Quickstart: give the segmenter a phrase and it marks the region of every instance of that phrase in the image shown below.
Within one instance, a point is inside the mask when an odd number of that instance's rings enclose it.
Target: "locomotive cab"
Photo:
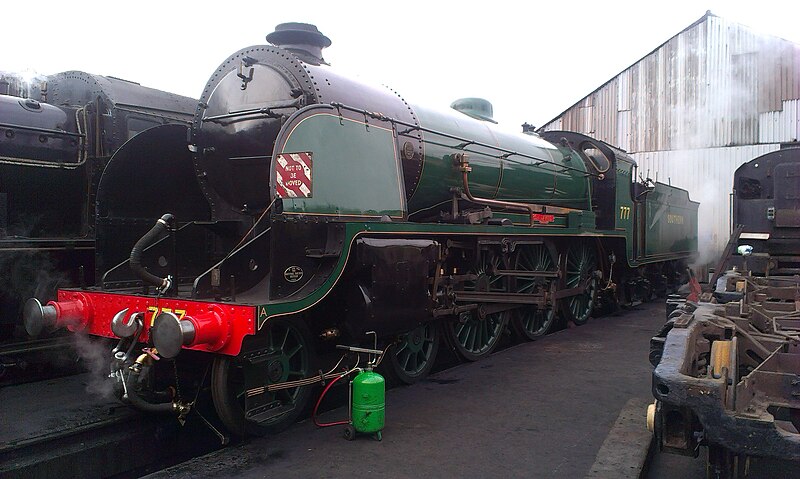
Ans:
[[[622,157],[631,160],[624,152],[605,143],[582,134],[566,131],[547,131],[540,134],[543,138],[553,143],[566,143],[578,154],[589,172],[594,173],[591,177],[591,205],[596,217],[596,228],[610,230],[617,227],[616,219],[617,213],[617,158]]]

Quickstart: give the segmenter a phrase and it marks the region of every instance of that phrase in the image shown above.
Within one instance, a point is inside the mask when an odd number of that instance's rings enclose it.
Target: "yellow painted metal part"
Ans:
[[[713,342],[711,346],[710,361],[711,372],[714,378],[718,378],[722,377],[722,372],[724,368],[729,370],[730,366],[731,344],[731,340],[719,340]],[[728,371],[728,372],[730,376],[730,371]]]
[[[654,432],[655,424],[655,416],[657,405],[657,401],[652,402],[654,403],[648,405],[647,408],[646,419],[647,427],[650,432]]]

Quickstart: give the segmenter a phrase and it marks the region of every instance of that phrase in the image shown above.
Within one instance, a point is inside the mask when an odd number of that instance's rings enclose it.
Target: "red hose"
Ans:
[[[351,420],[345,420],[327,423],[319,423],[317,416],[318,409],[324,397],[330,388],[339,380],[348,374],[342,374],[334,379],[329,383],[326,386],[317,401],[312,413],[312,418],[315,425],[319,427],[328,427],[332,426],[349,424]]]

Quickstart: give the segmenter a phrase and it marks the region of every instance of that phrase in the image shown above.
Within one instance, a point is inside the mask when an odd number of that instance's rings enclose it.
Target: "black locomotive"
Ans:
[[[734,255],[730,262],[740,270],[751,271],[755,274],[768,276],[800,274],[800,143],[787,143],[777,150],[754,159],[740,166],[734,174],[733,207],[732,225],[744,225],[739,238],[739,245],[752,246],[752,250],[748,256]]]
[[[792,461],[783,465],[788,470],[800,466],[800,407],[797,378],[800,373],[800,301],[800,194],[800,144],[788,143],[777,150],[758,157],[740,166],[734,174],[732,224],[736,228],[720,264],[730,268],[710,285],[714,290],[713,296],[696,291],[686,299],[674,297],[667,301],[667,322],[651,341],[651,362],[654,367],[652,391],[655,401],[648,409],[648,424],[661,451],[698,457],[701,446],[707,446],[707,476],[723,479],[747,476],[751,462],[769,458]]]
[[[193,99],[145,87],[131,81],[74,71],[69,71],[50,76],[40,83],[24,85],[7,74],[0,83],[1,92],[28,96],[0,95],[0,335],[1,341],[20,334],[21,301],[33,295],[44,300],[53,299],[57,286],[94,284],[94,207],[98,181],[108,160],[117,149],[138,133],[152,127],[170,123],[188,124],[197,102]]]

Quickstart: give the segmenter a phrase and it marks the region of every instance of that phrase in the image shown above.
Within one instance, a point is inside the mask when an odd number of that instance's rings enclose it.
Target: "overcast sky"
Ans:
[[[205,1],[43,1],[5,5],[0,40],[0,70],[44,74],[75,70],[119,77],[152,87],[197,98],[211,74],[229,55],[246,46],[266,43],[265,36],[279,23],[293,21],[313,23],[334,42],[323,54],[330,64],[367,80],[391,86],[412,103],[447,106],[455,99],[474,95],[492,101],[496,119],[516,131],[524,121],[540,126],[701,17],[708,10],[717,15],[760,31],[800,43],[800,2],[784,0],[628,1],[551,1],[545,2],[400,0],[396,1]]]

